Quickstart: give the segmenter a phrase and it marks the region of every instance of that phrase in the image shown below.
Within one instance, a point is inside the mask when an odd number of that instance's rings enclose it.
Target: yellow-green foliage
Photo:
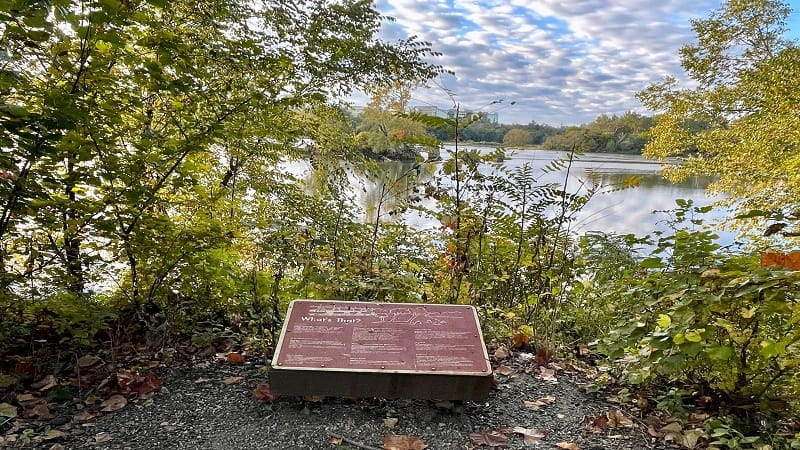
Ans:
[[[709,187],[712,192],[728,194],[728,198],[743,208],[777,209],[786,208],[794,210],[800,198],[800,98],[800,48],[782,39],[786,20],[791,10],[782,2],[762,0],[737,0],[728,2],[708,19],[693,21],[699,43],[684,47],[681,52],[683,66],[697,87],[681,89],[673,78],[654,84],[638,95],[647,107],[662,113],[650,133],[652,138],[645,150],[646,155],[656,157],[681,156],[680,164],[669,167],[666,174],[675,181],[696,174],[720,175],[718,181]]]

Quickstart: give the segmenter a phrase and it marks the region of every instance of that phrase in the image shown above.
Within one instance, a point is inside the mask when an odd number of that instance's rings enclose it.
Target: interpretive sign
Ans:
[[[296,300],[291,303],[273,359],[270,374],[271,389],[278,394],[299,395],[335,395],[355,397],[401,397],[452,400],[480,400],[486,398],[492,381],[491,369],[475,310],[472,306],[395,303],[377,303],[307,300]]]

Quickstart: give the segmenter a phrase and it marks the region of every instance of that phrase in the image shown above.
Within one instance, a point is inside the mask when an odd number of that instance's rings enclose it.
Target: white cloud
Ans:
[[[599,115],[642,109],[634,96],[635,92],[667,75],[682,75],[678,53],[679,48],[693,40],[689,19],[707,16],[710,11],[719,6],[719,0],[536,0],[378,0],[378,11],[397,19],[382,32],[388,40],[414,35],[433,44],[433,49],[444,54],[436,62],[455,72],[456,76],[444,76],[434,83],[450,89],[465,106],[476,108],[502,98],[504,106],[515,100],[517,105],[499,111],[502,122],[586,123]],[[452,102],[439,88],[414,93],[416,99],[446,107]]]

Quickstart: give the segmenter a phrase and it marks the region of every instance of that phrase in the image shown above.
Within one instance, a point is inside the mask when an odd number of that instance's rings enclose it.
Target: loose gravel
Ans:
[[[31,449],[202,449],[206,450],[251,449],[379,449],[386,434],[415,436],[424,441],[431,450],[490,449],[475,444],[470,438],[471,433],[501,429],[508,437],[508,449],[527,448],[521,435],[510,431],[514,427],[542,430],[543,438],[532,446],[543,449],[558,449],[558,443],[574,443],[582,450],[606,450],[667,449],[668,445],[653,439],[632,415],[633,427],[598,428],[594,419],[621,407],[581,391],[580,385],[586,382],[581,373],[562,370],[556,372],[556,382],[537,378],[535,370],[524,370],[517,360],[515,373],[510,376],[497,375],[497,385],[486,401],[459,404],[405,399],[352,399],[328,398],[315,402],[296,397],[280,397],[270,404],[253,397],[255,386],[268,380],[266,369],[255,364],[234,365],[206,362],[189,367],[163,368],[158,372],[165,382],[159,393],[151,398],[132,401],[123,409],[84,423],[68,422],[56,427],[66,435],[60,439],[28,444]],[[555,401],[533,410],[523,403],[551,396]],[[332,436],[344,437],[341,442]]]

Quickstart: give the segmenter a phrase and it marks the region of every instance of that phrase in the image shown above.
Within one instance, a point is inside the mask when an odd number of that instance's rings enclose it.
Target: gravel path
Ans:
[[[536,376],[538,367],[523,364],[516,360],[507,362],[507,368],[514,368],[512,376],[497,375],[498,383],[486,402],[468,402],[456,406],[428,401],[368,399],[354,400],[328,398],[320,402],[308,402],[296,397],[277,398],[272,404],[254,398],[253,391],[258,384],[267,381],[264,368],[252,364],[236,365],[204,362],[193,367],[159,369],[165,383],[160,392],[150,399],[132,401],[120,411],[103,415],[82,424],[73,420],[55,427],[66,435],[57,439],[29,443],[26,447],[41,449],[220,449],[379,449],[386,434],[414,436],[425,442],[430,450],[490,449],[475,443],[469,434],[498,430],[508,437],[507,448],[516,449],[531,447],[546,449],[568,448],[586,450],[666,449],[665,443],[655,442],[635,419],[630,426],[596,428],[594,419],[620,407],[606,403],[580,391],[581,374],[556,370],[555,380],[546,381]],[[538,431],[527,446],[522,435],[512,431],[514,426]],[[523,402],[534,401],[545,399],[536,411]],[[332,435],[343,437],[343,441],[335,440]],[[562,447],[570,442],[578,447]]]

